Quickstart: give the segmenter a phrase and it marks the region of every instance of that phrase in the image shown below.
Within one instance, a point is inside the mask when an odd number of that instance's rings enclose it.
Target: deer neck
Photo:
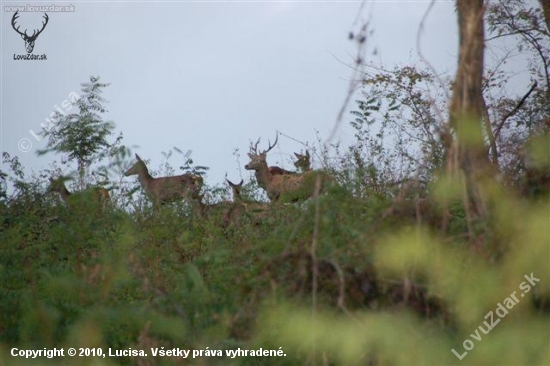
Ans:
[[[65,203],[68,203],[68,200],[71,195],[73,195],[67,190],[68,189],[64,186],[60,188],[59,193],[62,199]]]
[[[152,188],[152,183],[154,179],[149,173],[146,167],[143,167],[145,168],[139,170],[138,175],[138,179],[145,191],[150,191]]]
[[[259,184],[267,188],[271,183],[273,176],[269,170],[268,166],[266,162],[264,162],[261,166],[256,172],[256,177],[258,181]]]
[[[232,199],[232,203],[237,203],[242,201],[242,199],[240,195],[241,194],[239,194],[234,191],[233,192]]]

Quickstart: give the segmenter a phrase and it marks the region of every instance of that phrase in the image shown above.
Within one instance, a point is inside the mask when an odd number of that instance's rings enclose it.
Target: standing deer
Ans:
[[[260,153],[257,152],[257,147],[259,140],[255,145],[250,147],[250,153],[248,153],[250,161],[244,168],[248,170],[254,170],[258,185],[264,189],[271,201],[275,201],[294,202],[311,197],[314,190],[315,180],[318,175],[322,174],[321,180],[325,178],[323,172],[314,171],[310,171],[300,174],[291,174],[275,175],[270,172],[266,160],[266,154],[277,144],[277,138],[272,146],[270,142],[268,149]]]
[[[138,175],[138,179],[147,195],[155,206],[184,199],[191,201],[200,201],[199,193],[202,187],[203,181],[201,176],[188,173],[176,176],[153,178],[149,173],[145,163],[136,153],[135,156],[137,161],[133,166],[124,173],[124,176]]]
[[[104,205],[108,202],[110,198],[109,193],[105,188],[97,187],[92,187],[82,191],[76,193],[72,193],[66,188],[65,183],[68,178],[61,177],[57,179],[50,178],[50,184],[46,192],[57,192],[60,196],[63,201],[70,207],[74,207],[78,203],[86,200],[93,203],[100,203]]]

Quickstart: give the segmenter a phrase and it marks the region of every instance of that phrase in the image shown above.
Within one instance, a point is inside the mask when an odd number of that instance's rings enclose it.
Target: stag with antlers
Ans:
[[[244,168],[248,170],[254,170],[258,185],[264,189],[271,201],[295,202],[300,200],[310,198],[313,194],[316,177],[321,174],[322,183],[324,180],[324,172],[310,171],[300,174],[290,174],[274,175],[270,170],[266,161],[266,155],[276,144],[278,140],[278,135],[273,145],[270,142],[268,149],[258,153],[257,148],[260,140],[257,141],[255,145],[251,146],[248,154],[250,161]]]
[[[18,17],[18,10],[13,15],[11,23],[14,30],[19,34],[20,34],[25,43],[26,50],[28,54],[32,53],[34,48],[35,42],[37,38],[45,28],[48,22],[49,18],[47,14],[48,13],[44,13],[45,22],[42,22],[42,27],[40,30],[34,29],[32,36],[27,35],[27,29],[22,33],[19,29],[18,25],[16,29],[16,21]]]

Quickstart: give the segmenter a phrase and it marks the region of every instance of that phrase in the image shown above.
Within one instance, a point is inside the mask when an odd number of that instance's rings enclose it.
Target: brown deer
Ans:
[[[264,189],[271,201],[295,202],[312,196],[314,189],[316,177],[321,174],[322,183],[325,179],[325,173],[321,171],[310,171],[300,174],[291,174],[275,175],[270,172],[266,160],[266,154],[277,144],[277,138],[272,146],[270,142],[268,149],[260,153],[257,152],[257,147],[259,140],[255,145],[250,147],[250,153],[248,153],[250,161],[244,168],[248,170],[254,170],[258,185]]]
[[[200,195],[200,201],[199,199],[202,215],[206,217],[213,215],[222,211],[228,211],[236,202],[240,202],[241,199],[240,192],[243,183],[243,179],[238,185],[226,179],[227,183],[231,186],[233,199],[232,201],[224,201],[213,203],[204,203],[204,195]]]
[[[272,175],[277,175],[292,174],[296,174],[296,172],[286,170],[278,166],[269,166],[268,168]],[[276,137],[276,142],[275,140],[274,146],[276,145],[278,138],[278,134]],[[256,146],[259,144],[260,140],[259,138],[257,142],[256,141]]]
[[[266,209],[266,204],[263,202],[253,201],[247,200],[241,196],[241,189],[243,184],[243,180],[238,184],[233,183],[226,179],[227,183],[229,184],[232,189],[233,197],[233,204],[237,203],[242,204],[247,211],[261,211]]]
[[[240,183],[236,184],[227,179],[226,178],[227,183],[228,183],[232,190],[233,200],[233,202],[238,202],[242,201],[241,193],[241,189],[243,184],[243,180],[241,179]]]
[[[226,179],[227,182],[232,189],[233,197],[233,201],[226,213],[225,213],[223,221],[223,227],[227,228],[231,223],[235,223],[239,218],[246,214],[252,215],[254,220],[253,222],[257,224],[261,223],[264,214],[267,208],[268,208],[266,203],[250,201],[246,201],[241,195],[241,188],[243,184],[243,179],[238,185]]]
[[[306,154],[304,155],[298,153],[294,153],[297,159],[294,163],[294,166],[300,170],[298,172],[294,171],[289,171],[284,169],[277,166],[269,166],[269,170],[273,175],[296,174],[300,172],[304,172],[312,170],[310,164],[310,156],[308,151],[306,149]]]
[[[294,166],[298,169],[303,173],[307,172],[312,170],[311,166],[310,155],[308,150],[306,150],[306,154],[304,155],[303,155],[299,153],[294,153],[294,156],[295,154],[297,160],[294,162]]]
[[[98,203],[105,205],[109,201],[110,197],[109,192],[105,188],[97,187],[92,187],[76,193],[72,193],[65,187],[65,181],[69,179],[62,177],[56,179],[50,178],[50,184],[46,192],[57,192],[65,203],[70,207],[74,207],[79,202],[86,201],[94,203]]]
[[[191,201],[200,201],[199,193],[202,187],[203,181],[201,176],[188,173],[176,176],[153,178],[149,173],[145,163],[136,153],[135,156],[137,161],[133,166],[124,173],[124,176],[138,175],[138,179],[147,195],[155,206],[184,199]]]
[[[269,166],[269,168],[268,168],[272,175],[277,175],[292,174],[296,174],[296,172],[286,170],[277,166]]]
[[[242,199],[240,191],[243,184],[243,179],[240,183],[236,184],[226,179],[227,182],[232,190],[233,201],[226,200],[214,203],[204,203],[204,195],[201,195],[199,200],[200,214],[204,219],[208,218],[215,221],[221,220],[222,222],[221,226],[224,230],[244,212],[246,203]]]

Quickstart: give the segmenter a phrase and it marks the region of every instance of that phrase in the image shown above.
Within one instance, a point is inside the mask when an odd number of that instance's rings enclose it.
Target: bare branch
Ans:
[[[521,108],[523,104],[537,86],[537,82],[535,80],[534,82],[530,89],[518,103],[515,108],[511,111],[505,116],[504,116],[496,130],[494,134],[494,140],[497,140],[501,130],[507,120],[515,114]]]

